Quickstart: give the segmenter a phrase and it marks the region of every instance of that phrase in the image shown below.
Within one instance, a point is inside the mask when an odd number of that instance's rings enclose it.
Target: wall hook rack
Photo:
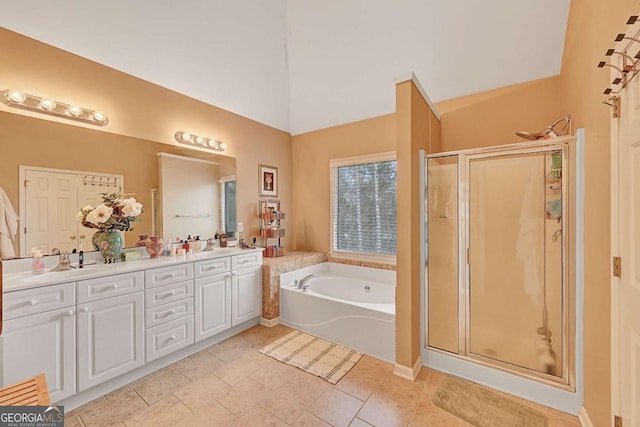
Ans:
[[[617,95],[640,73],[640,70],[636,68],[640,60],[640,50],[633,56],[629,55],[628,47],[618,51],[615,47],[606,50],[605,57],[611,57],[618,54],[622,59],[621,67],[604,61],[598,63],[598,68],[610,67],[618,71],[620,76],[615,78],[611,83],[620,87],[615,91],[611,88],[606,88],[603,92],[604,95],[612,95],[602,103],[612,108],[612,117],[616,118],[620,116],[620,99]],[[629,36],[625,33],[619,33],[614,40],[618,43],[628,40],[634,43],[640,44],[640,38]],[[626,22],[628,26],[635,25],[640,19],[639,15],[632,15]]]

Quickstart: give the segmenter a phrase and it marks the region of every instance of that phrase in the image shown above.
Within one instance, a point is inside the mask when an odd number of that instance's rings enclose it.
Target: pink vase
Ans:
[[[162,240],[157,236],[151,236],[145,247],[147,252],[151,258],[157,258],[161,254],[164,247]]]
[[[136,242],[135,246],[138,247],[146,247],[151,241],[148,234],[141,234],[140,233],[138,242]]]

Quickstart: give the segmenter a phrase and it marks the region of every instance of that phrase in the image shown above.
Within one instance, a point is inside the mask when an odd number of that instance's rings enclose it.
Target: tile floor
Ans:
[[[416,381],[412,382],[394,375],[390,364],[365,355],[352,370],[335,385],[261,354],[258,349],[292,330],[280,325],[271,328],[257,326],[119,389],[70,412],[65,418],[65,426],[159,426],[163,425],[194,426],[382,426],[466,426],[470,425],[432,404],[433,395],[448,375],[423,367]],[[523,403],[543,412],[548,416],[548,427],[581,427],[576,418],[531,402]],[[522,403],[518,397],[507,396]]]

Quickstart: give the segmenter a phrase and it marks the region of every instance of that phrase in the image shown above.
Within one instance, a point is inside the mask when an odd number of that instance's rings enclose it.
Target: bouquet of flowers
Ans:
[[[77,220],[81,221],[82,225],[88,228],[94,228],[103,231],[129,231],[133,230],[132,223],[140,221],[139,215],[143,213],[143,206],[132,197],[124,199],[122,194],[118,193],[106,194],[108,193],[100,193],[104,202],[96,207],[89,205],[84,207],[77,215]]]

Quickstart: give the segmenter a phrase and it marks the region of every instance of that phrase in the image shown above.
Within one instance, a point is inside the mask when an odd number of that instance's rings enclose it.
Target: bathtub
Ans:
[[[323,263],[286,273],[280,275],[280,322],[286,325],[392,363],[395,362],[395,272],[391,271],[333,263]],[[315,276],[306,282],[309,286],[306,291],[298,289],[293,282],[311,274]]]

